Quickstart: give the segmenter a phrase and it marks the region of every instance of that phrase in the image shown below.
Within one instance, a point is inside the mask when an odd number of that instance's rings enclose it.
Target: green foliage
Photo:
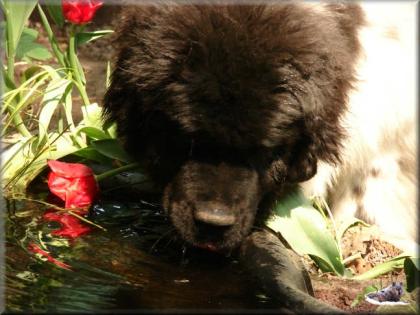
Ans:
[[[266,222],[267,226],[279,233],[298,254],[303,255],[309,255],[323,272],[332,272],[339,276],[350,278],[356,280],[361,280],[372,279],[396,269],[400,269],[404,267],[407,277],[407,284],[410,284],[409,289],[411,290],[418,286],[418,276],[419,259],[407,254],[402,254],[374,267],[363,274],[353,276],[350,270],[345,268],[345,264],[340,249],[340,242],[343,235],[347,229],[358,224],[369,226],[359,219],[353,218],[347,220],[341,223],[337,229],[333,229],[328,222],[328,218],[320,211],[313,207],[312,202],[304,197],[301,191],[297,190],[287,195],[274,206],[274,215]]]
[[[401,269],[403,268],[405,259],[410,257],[410,255],[403,254],[395,257],[381,264],[377,265],[371,269],[360,275],[357,275],[352,278],[355,280],[363,280],[372,279],[384,274],[389,273],[389,272],[397,269]]]
[[[339,247],[334,239],[333,235],[329,232],[326,221],[319,211],[312,206],[309,200],[306,199],[300,191],[298,191],[290,194],[277,203],[274,209],[275,215],[266,224],[275,231],[280,233],[290,245],[298,254],[302,255],[306,254],[311,256],[323,272],[332,272],[343,277],[345,270]]]
[[[109,158],[121,161],[127,163],[131,163],[132,161],[131,157],[130,157],[122,147],[118,141],[114,139],[101,139],[103,140],[98,140],[94,141],[91,143],[91,147],[103,155]]]
[[[16,59],[23,60],[30,62],[31,59],[39,60],[43,61],[52,58],[51,54],[46,47],[36,42],[38,35],[38,31],[30,28],[24,28],[19,42],[15,52],[16,56]]]
[[[359,293],[353,301],[351,305],[352,308],[356,306],[361,303],[364,299],[366,294],[368,294],[372,292],[376,292],[379,290],[376,286],[373,285],[365,287],[362,293]]]
[[[8,23],[6,23],[6,32],[9,36],[7,38],[7,42],[8,52],[14,52],[16,49],[22,34],[24,26],[35,7],[38,1],[36,0],[17,1],[9,0],[3,0],[1,3],[3,10],[4,15]],[[8,55],[9,58],[13,56]]]
[[[102,140],[110,138],[110,136],[101,129],[94,127],[82,127],[78,132],[84,133],[90,138],[96,140]]]
[[[404,260],[404,270],[406,275],[407,283],[407,292],[411,292],[420,286],[419,275],[420,277],[419,265],[420,267],[420,258],[416,257],[410,257]]]
[[[370,225],[363,221],[359,219],[352,217],[353,218],[348,218],[340,223],[340,224],[337,229],[337,242],[340,243],[342,238],[344,234],[348,229],[357,225],[361,225],[367,227],[371,226]]]
[[[54,22],[56,24],[61,27],[64,25],[64,18],[62,13],[62,9],[61,0],[48,0],[45,5],[49,14],[49,15]]]
[[[99,30],[101,31],[87,32],[81,32],[76,35],[76,45],[79,46],[86,43],[93,41],[102,37],[109,34],[113,33],[113,31],[111,30]]]
[[[2,10],[5,17],[4,21],[7,51],[7,67],[3,68],[4,78],[3,85],[5,92],[2,97],[3,105],[1,109],[2,119],[2,136],[4,141],[10,143],[2,155],[2,184],[6,193],[22,193],[29,183],[46,167],[48,159],[57,159],[70,155],[111,165],[114,159],[125,162],[130,162],[130,158],[113,138],[116,134],[114,125],[103,126],[100,107],[95,103],[90,102],[87,92],[84,72],[77,55],[77,46],[100,38],[112,32],[111,30],[102,30],[91,32],[82,32],[83,26],[74,26],[70,28],[69,42],[66,53],[62,51],[52,30],[47,16],[37,1],[22,1],[0,0]],[[37,42],[38,34],[37,30],[26,27],[29,17],[36,6],[53,53]],[[64,26],[64,20],[61,10],[61,0],[55,0],[45,3],[50,18],[59,26]],[[73,97],[77,91],[83,101],[81,108],[83,118],[77,125],[73,118]],[[16,60],[22,61],[20,67],[21,74],[18,78],[14,68]],[[59,68],[45,64],[53,58],[59,64]],[[109,72],[104,80],[108,82]],[[37,59],[38,65],[32,61]]]

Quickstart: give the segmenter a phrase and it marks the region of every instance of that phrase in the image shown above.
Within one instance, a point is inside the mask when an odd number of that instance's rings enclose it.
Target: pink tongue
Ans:
[[[216,246],[214,244],[210,243],[200,243],[195,246],[199,248],[200,248],[214,252],[217,252],[218,250]]]

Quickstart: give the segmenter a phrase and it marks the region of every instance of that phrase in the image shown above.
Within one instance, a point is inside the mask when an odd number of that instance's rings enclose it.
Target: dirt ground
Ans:
[[[378,306],[370,304],[363,300],[355,307],[351,306],[356,297],[368,286],[374,285],[382,289],[395,281],[405,282],[405,276],[402,270],[396,271],[372,280],[360,281],[347,280],[328,274],[321,274],[308,257],[304,261],[310,273],[316,297],[341,309],[354,313],[370,313],[377,312]],[[385,261],[400,254],[399,250],[390,244],[380,239],[380,235],[374,227],[358,227],[350,228],[345,234],[341,245],[344,258],[360,253],[360,257],[350,262],[347,267],[351,269],[355,274],[360,274]],[[106,89],[105,85],[106,67],[113,53],[109,37],[84,45],[79,52],[80,61],[85,70],[88,84],[88,91],[90,98],[100,104]],[[55,30],[61,46],[66,47],[66,30]],[[41,32],[40,42],[46,42],[46,38],[38,21],[32,24]],[[108,25],[101,23],[100,29],[112,29],[112,24]],[[91,25],[90,29],[98,29],[98,25]],[[75,113],[77,119],[77,107]],[[75,101],[77,105],[77,96]]]
[[[393,282],[401,282],[405,283],[405,275],[403,270],[396,270],[392,272],[371,280],[358,281],[340,278],[331,274],[322,274],[317,270],[310,258],[304,259],[307,269],[309,270],[315,294],[316,297],[324,301],[341,309],[354,313],[371,313],[378,312],[378,306],[369,303],[361,299],[360,303],[353,307],[352,304],[359,294],[363,294],[364,289],[369,286],[374,286],[380,289],[385,288]],[[375,226],[366,227],[362,226],[356,226],[348,230],[344,235],[341,245],[342,252],[344,258],[360,253],[359,258],[352,260],[347,266],[354,274],[358,275],[363,273],[393,257],[398,255],[402,252],[392,245],[380,239],[380,233]],[[403,297],[409,300],[414,300],[418,301],[416,292]]]

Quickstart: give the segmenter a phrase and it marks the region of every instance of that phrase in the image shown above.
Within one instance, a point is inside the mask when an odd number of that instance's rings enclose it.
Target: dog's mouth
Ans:
[[[256,171],[245,167],[223,163],[214,164],[189,161],[183,167],[176,176],[165,188],[163,199],[163,204],[175,228],[183,240],[195,247],[212,251],[229,251],[237,247],[253,226],[260,197],[259,177]]]
[[[194,244],[195,247],[206,250],[212,252],[220,252],[221,250],[220,246],[217,244],[210,242],[200,242],[202,243],[198,243]]]
[[[218,252],[222,251],[226,248],[226,244],[229,240],[231,231],[234,226],[227,226],[229,227],[221,226],[217,226],[203,223],[199,222],[194,222],[194,227],[195,233],[194,237],[193,246],[210,251],[214,252]]]

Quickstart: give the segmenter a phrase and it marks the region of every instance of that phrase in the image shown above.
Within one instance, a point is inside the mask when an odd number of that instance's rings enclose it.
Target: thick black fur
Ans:
[[[256,214],[264,211],[266,199],[282,191],[285,186],[307,180],[315,174],[318,159],[333,163],[339,161],[340,143],[344,135],[339,119],[346,109],[347,96],[354,81],[354,68],[359,50],[356,31],[363,21],[361,9],[355,5],[335,4],[325,5],[324,13],[306,4],[286,2],[275,5],[170,5],[142,6],[124,12],[116,37],[117,56],[110,86],[104,101],[106,120],[117,122],[119,136],[129,153],[143,163],[152,177],[164,186],[163,203],[180,235],[190,243],[200,246],[211,244],[218,248],[234,248],[250,230],[254,223]]]

